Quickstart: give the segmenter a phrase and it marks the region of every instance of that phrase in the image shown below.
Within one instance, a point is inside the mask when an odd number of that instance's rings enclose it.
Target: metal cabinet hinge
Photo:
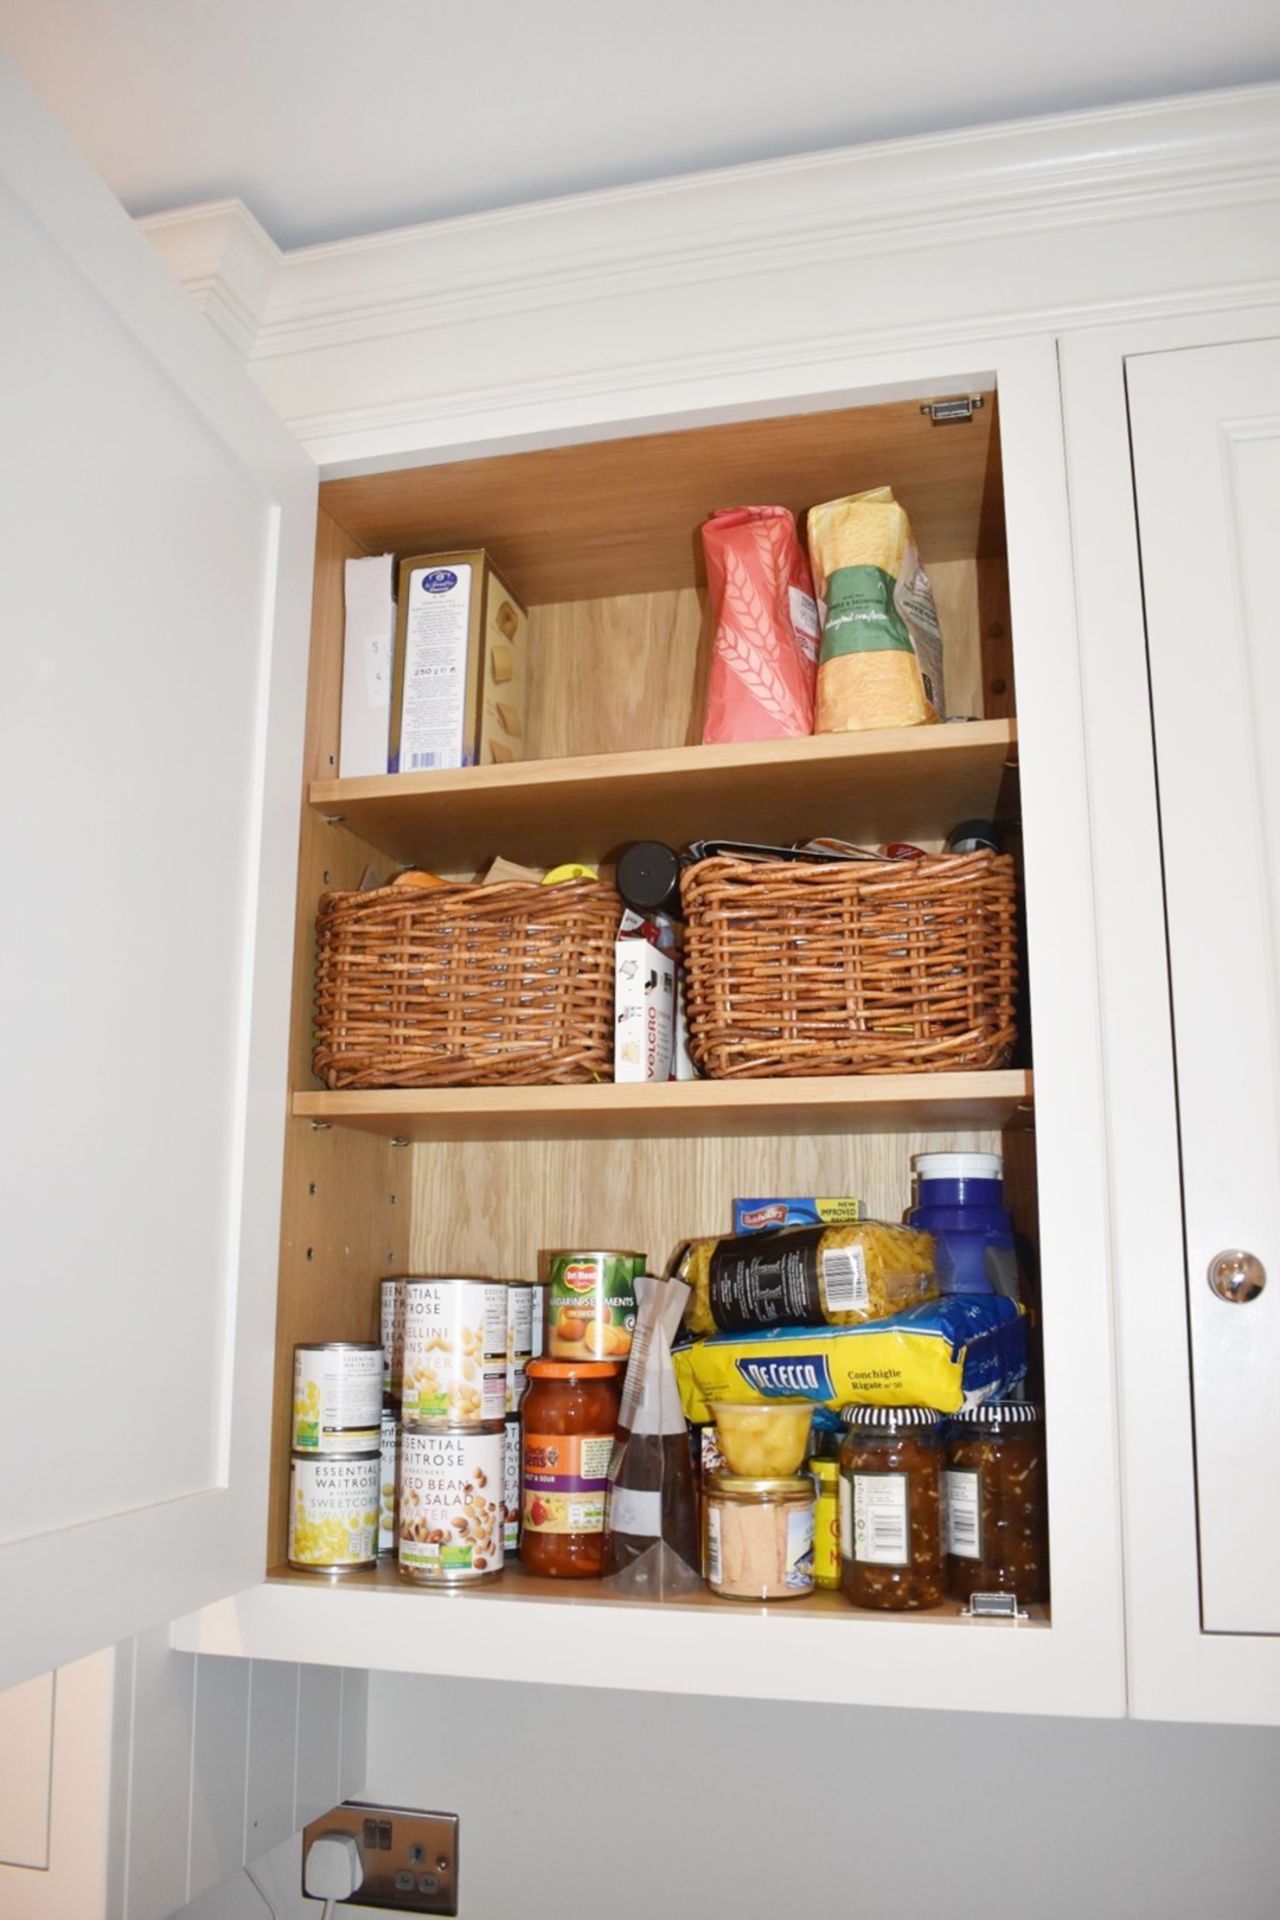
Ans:
[[[984,397],[979,395],[948,399],[922,404],[920,408],[921,413],[929,417],[933,425],[937,425],[971,421],[974,415],[984,404]]]

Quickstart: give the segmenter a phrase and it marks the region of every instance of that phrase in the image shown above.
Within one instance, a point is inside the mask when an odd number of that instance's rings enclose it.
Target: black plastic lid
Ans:
[[[680,915],[680,862],[675,852],[664,843],[641,841],[631,845],[620,855],[616,870],[616,889],[627,906],[640,913],[665,912]]]

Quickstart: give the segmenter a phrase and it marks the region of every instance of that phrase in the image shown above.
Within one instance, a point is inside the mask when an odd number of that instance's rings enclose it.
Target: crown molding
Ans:
[[[177,211],[141,223],[183,284],[242,354],[277,409],[322,463],[362,457],[388,433],[397,447],[421,427],[533,405],[741,371],[820,364],[842,347],[983,337],[1114,319],[1158,288],[1163,301],[1218,302],[1229,287],[1244,305],[1272,299],[1280,262],[1280,86],[1268,85],[831,151],[579,195],[283,252],[237,200]],[[1079,285],[1062,266],[1079,262]]]
[[[265,323],[269,302],[287,257],[240,200],[226,199],[144,217],[136,223],[165,260],[194,302],[247,360],[254,356]]]

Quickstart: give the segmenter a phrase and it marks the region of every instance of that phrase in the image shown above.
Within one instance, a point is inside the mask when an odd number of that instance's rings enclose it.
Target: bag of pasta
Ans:
[[[822,733],[916,725],[944,719],[942,640],[930,583],[918,555],[907,514],[886,487],[810,507],[807,523],[810,557],[823,625],[817,685],[815,732]]]
[[[700,1240],[689,1243],[678,1256],[674,1273],[692,1289],[685,1325],[691,1335],[750,1331],[776,1327],[846,1326],[885,1318],[937,1297],[934,1236],[918,1229],[872,1221]]]

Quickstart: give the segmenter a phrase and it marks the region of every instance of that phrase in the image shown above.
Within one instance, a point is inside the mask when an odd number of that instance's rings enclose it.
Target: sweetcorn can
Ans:
[[[291,1457],[288,1544],[289,1566],[312,1573],[335,1575],[371,1568],[376,1560],[379,1493],[380,1454],[375,1451],[362,1454],[323,1455],[294,1453]]]
[[[613,1250],[604,1251],[544,1250],[540,1256],[540,1274],[545,1283],[545,1352],[548,1357],[592,1362],[625,1360],[629,1354],[636,1320],[635,1279],[646,1272],[646,1255],[637,1252]]]
[[[507,1288],[500,1280],[452,1278],[411,1278],[406,1280],[402,1393],[402,1416],[406,1426],[431,1421],[448,1427],[503,1420],[507,1407]]]
[[[399,1572],[407,1579],[433,1585],[461,1585],[492,1577],[502,1571],[504,1556],[504,1425],[501,1421],[479,1426],[405,1426],[402,1435],[397,1551]]]
[[[294,1351],[293,1407],[291,1448],[294,1452],[322,1454],[363,1454],[378,1449],[382,1400],[382,1349],[375,1342],[334,1342],[298,1344]]]
[[[378,1544],[379,1556],[396,1552],[396,1530],[398,1503],[398,1485],[401,1431],[398,1409],[389,1406],[383,1410],[381,1429]]]
[[[507,1281],[506,1286],[507,1326],[507,1369],[505,1414],[510,1415],[518,1412],[527,1384],[526,1367],[533,1354],[533,1335],[534,1285],[523,1281]]]
[[[382,1280],[380,1290],[380,1319],[383,1356],[383,1399],[400,1402],[403,1371],[404,1300],[404,1280],[400,1278]]]
[[[504,1512],[504,1549],[507,1556],[514,1555],[518,1549],[520,1529],[522,1444],[520,1419],[516,1414],[508,1414],[504,1424],[504,1469],[503,1490]]]

